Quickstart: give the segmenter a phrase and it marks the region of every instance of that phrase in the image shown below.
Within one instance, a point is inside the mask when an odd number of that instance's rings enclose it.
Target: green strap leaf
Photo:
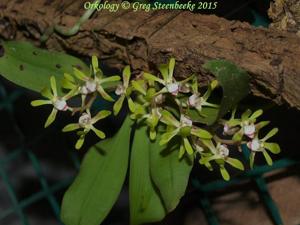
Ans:
[[[62,53],[49,51],[35,47],[29,43],[25,42],[10,41],[8,42],[1,42],[0,47],[4,52],[3,56],[0,56],[0,74],[12,82],[23,87],[39,92],[44,88],[50,86],[49,81],[51,76],[55,76],[58,86],[58,92],[61,93],[60,84],[63,77],[64,73],[73,74],[73,67],[80,68],[84,72],[89,73],[89,68],[80,60],[72,56]]]
[[[227,112],[235,107],[240,100],[247,96],[250,90],[249,83],[249,76],[247,72],[238,67],[234,64],[228,61],[224,60],[212,60],[203,65],[203,67],[214,75],[215,75],[219,83],[223,89],[223,98],[220,107],[218,116],[214,122],[219,118],[222,118]]]
[[[177,145],[170,148],[166,146],[160,146],[158,142],[159,136],[154,143],[150,142],[146,144],[151,146],[150,155],[150,166],[151,176],[154,182],[160,191],[164,204],[168,212],[174,210],[177,205],[182,197],[185,193],[193,163],[192,157],[187,157],[187,155],[180,160],[178,156],[179,146]]]
[[[166,214],[166,211],[157,189],[154,185],[150,175],[150,157],[151,145],[147,144],[149,140],[147,133],[147,127],[143,126],[138,128],[135,133],[134,139],[132,147],[130,169],[129,186],[130,208],[130,215],[131,225],[140,225],[145,223],[156,222],[162,220]]]
[[[61,217],[65,225],[98,225],[102,222],[109,212],[117,199],[122,187],[125,178],[128,165],[129,148],[129,144],[131,124],[131,120],[127,118],[118,132],[114,137],[100,142],[91,148],[86,154],[81,166],[80,172],[73,183],[65,194],[63,199]]]

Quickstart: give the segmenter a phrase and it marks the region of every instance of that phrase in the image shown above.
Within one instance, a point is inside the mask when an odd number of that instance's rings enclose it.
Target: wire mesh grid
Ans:
[[[56,194],[67,187],[72,181],[73,177],[65,178],[56,183],[50,184],[44,175],[41,163],[36,154],[30,149],[21,144],[15,149],[11,150],[6,154],[0,156],[0,189],[2,193],[7,193],[10,200],[11,207],[7,208],[0,207],[0,224],[7,224],[2,221],[4,221],[11,216],[16,216],[20,219],[18,224],[26,225],[30,225],[27,215],[24,210],[33,204],[42,200],[46,200],[51,208],[59,224],[62,224],[59,219],[60,211],[60,203],[61,199],[57,199]],[[40,186],[40,190],[36,191],[25,198],[19,199],[12,181],[12,176],[7,168],[11,164],[17,163],[18,159],[24,160],[28,160],[34,171],[36,180],[37,180]],[[0,83],[0,110],[5,110],[14,122],[14,102],[22,95],[22,91],[18,89],[9,94],[6,91],[4,87]],[[80,161],[78,156],[75,152],[69,151],[69,157],[73,164],[74,169],[79,170]],[[17,133],[21,133],[16,124],[11,125]]]

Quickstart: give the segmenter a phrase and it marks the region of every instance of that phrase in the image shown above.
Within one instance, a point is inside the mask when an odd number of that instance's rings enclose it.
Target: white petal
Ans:
[[[86,87],[87,86],[82,86],[80,89],[81,94],[86,95],[89,93],[89,92]]]
[[[185,126],[191,127],[192,125],[192,120],[188,118],[183,115],[182,114],[180,120],[182,128],[183,127],[187,127]]]
[[[256,138],[254,139],[250,142],[248,142],[247,146],[253,151],[260,151],[261,147],[261,141],[260,143],[259,139]]]
[[[225,124],[223,129],[223,133],[226,134],[227,134],[230,128],[227,124]]]
[[[91,80],[90,80],[86,82],[85,86],[86,88],[89,92],[90,93],[92,93],[96,91],[97,89],[97,85],[95,81]]]
[[[66,111],[68,107],[66,101],[61,99],[56,99],[58,100],[55,100],[53,104],[56,109],[60,111]]]
[[[223,157],[224,157],[224,158],[229,156],[229,150],[226,145],[220,145],[218,149],[219,154]]]
[[[177,95],[179,91],[179,87],[178,83],[169,83],[171,84],[167,84],[166,87],[169,93],[174,94],[172,95]]]
[[[256,130],[256,128],[254,124],[252,124],[244,126],[243,131],[244,129],[244,134],[248,136],[249,137],[253,137],[254,134]]]
[[[90,124],[91,120],[91,116],[87,113],[84,113],[80,116],[79,121],[80,122],[78,122],[81,127],[84,127]]]
[[[115,91],[115,94],[118,95],[122,95],[125,91],[125,89],[123,85],[121,84],[119,85],[118,85]]]
[[[193,94],[193,95],[189,97],[188,102],[190,106],[195,107],[199,96],[197,95],[199,94]]]

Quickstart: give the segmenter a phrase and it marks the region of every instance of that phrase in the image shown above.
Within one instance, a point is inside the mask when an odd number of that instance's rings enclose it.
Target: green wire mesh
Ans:
[[[5,188],[11,201],[11,207],[0,211],[0,224],[4,224],[1,221],[12,215],[18,215],[21,225],[30,225],[29,221],[25,212],[24,211],[26,208],[39,201],[43,199],[47,200],[58,222],[58,224],[62,224],[59,219],[60,211],[60,202],[55,196],[55,194],[64,189],[68,187],[72,181],[73,177],[68,178],[56,183],[50,186],[47,180],[43,174],[40,161],[37,157],[31,150],[25,147],[21,146],[0,158],[0,177]],[[36,176],[41,186],[41,190],[35,193],[32,193],[29,197],[22,199],[18,199],[17,194],[11,181],[10,173],[5,169],[6,165],[13,164],[19,158],[23,158],[24,156],[28,158],[32,166]],[[6,110],[9,115],[13,118],[14,107],[14,103],[17,98],[22,95],[22,91],[18,90],[18,89],[8,96],[3,86],[0,83],[0,110]],[[74,152],[70,152],[70,157],[73,163],[75,169],[78,170],[80,163],[78,156]]]
[[[203,210],[209,224],[210,225],[218,225],[219,223],[216,215],[213,211],[210,201],[209,194],[215,191],[219,190],[235,185],[239,184],[246,180],[254,181],[257,187],[259,196],[260,196],[262,202],[265,206],[270,215],[272,220],[275,225],[283,225],[283,222],[281,218],[280,213],[268,190],[268,188],[265,180],[263,177],[264,174],[281,169],[285,168],[290,167],[299,163],[298,161],[293,160],[285,158],[274,162],[272,166],[264,165],[266,166],[257,166],[253,169],[245,172],[240,176],[232,179],[228,182],[223,180],[214,181],[209,183],[201,183],[200,180],[196,179],[192,181],[193,184],[201,194],[199,202],[200,205]],[[243,153],[245,158],[249,158],[249,151],[246,146],[243,146]]]

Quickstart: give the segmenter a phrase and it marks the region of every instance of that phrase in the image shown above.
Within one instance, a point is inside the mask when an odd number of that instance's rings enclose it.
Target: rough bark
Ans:
[[[277,29],[296,33],[300,38],[300,1],[298,0],[276,0],[273,4],[273,1],[269,10],[268,13],[273,22],[270,27],[278,28]]]
[[[199,80],[205,83],[211,76],[203,71],[201,67],[203,63],[210,59],[221,58],[230,60],[248,71],[251,76],[252,93],[257,96],[265,97],[279,104],[287,103],[288,106],[300,108],[300,39],[294,34],[271,29],[253,28],[248,24],[234,21],[230,21],[211,15],[202,15],[179,11],[166,11],[136,12],[119,10],[118,12],[110,13],[106,11],[96,12],[90,20],[85,23],[77,34],[71,37],[64,37],[56,33],[50,36],[46,43],[48,49],[62,50],[84,56],[89,56],[95,53],[110,66],[120,68],[129,63],[137,73],[142,70],[153,70],[156,64],[164,62],[172,55],[179,61],[175,72],[177,77],[184,77],[193,73],[199,74]],[[73,1],[47,0],[43,1],[25,0],[2,0],[0,4],[0,36],[6,39],[25,39],[34,42],[38,45],[40,36],[47,28],[55,23],[68,26],[72,26],[84,11],[83,6],[84,0]]]

